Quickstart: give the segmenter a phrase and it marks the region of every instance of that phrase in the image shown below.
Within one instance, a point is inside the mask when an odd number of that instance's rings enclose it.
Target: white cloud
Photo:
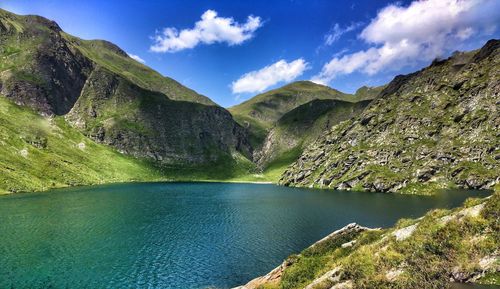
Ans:
[[[245,92],[252,93],[261,92],[271,86],[281,82],[289,82],[304,74],[302,73],[310,67],[304,59],[300,58],[288,63],[284,60],[280,60],[275,63],[258,70],[249,72],[243,75],[231,84],[232,92],[236,94]]]
[[[192,29],[184,29],[180,31],[172,27],[164,28],[162,33],[157,34],[154,38],[154,44],[149,48],[154,52],[175,52],[193,48],[199,44],[226,43],[230,45],[235,45],[240,44],[247,40],[251,39],[258,28],[262,26],[261,18],[250,15],[247,19],[246,23],[241,23],[235,22],[233,18],[226,18],[217,16],[217,12],[213,10],[208,10],[201,15],[201,20],[197,21]]]
[[[134,54],[127,53],[129,57],[141,63],[145,63],[146,61],[139,56]]]
[[[324,36],[325,44],[326,45],[331,45],[338,40],[339,40],[342,35],[346,33],[350,32],[354,30],[362,25],[362,23],[354,23],[344,28],[341,28],[339,24],[337,22],[328,33]]]
[[[429,61],[446,53],[453,50],[465,40],[478,35],[493,34],[496,30],[496,25],[500,20],[500,0],[418,0],[405,7],[394,4],[387,6],[381,10],[368,26],[364,28],[359,37],[371,47],[364,50],[334,58],[324,66],[321,72],[313,77],[313,81],[326,84],[339,75],[351,73],[357,71],[371,75],[386,69],[396,70],[406,66],[415,64],[421,61]]]

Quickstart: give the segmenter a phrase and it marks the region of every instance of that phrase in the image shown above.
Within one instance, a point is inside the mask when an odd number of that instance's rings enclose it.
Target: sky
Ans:
[[[361,86],[378,86],[390,82],[394,76],[415,71],[430,64],[433,59],[446,57],[456,50],[469,50],[479,48],[489,39],[500,37],[500,0],[449,0],[405,1],[361,0],[357,1],[303,0],[256,0],[252,1],[220,0],[119,1],[31,0],[0,0],[0,8],[19,14],[36,14],[54,20],[68,33],[86,39],[104,39],[115,43],[135,59],[197,91],[225,107],[235,105],[255,95],[297,80],[309,80],[330,86],[344,92],[352,93]]]

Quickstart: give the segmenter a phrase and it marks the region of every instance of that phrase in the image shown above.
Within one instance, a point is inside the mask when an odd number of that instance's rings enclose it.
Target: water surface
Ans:
[[[240,285],[259,275],[265,274],[283,261],[291,253],[298,252],[333,231],[351,222],[356,222],[369,227],[392,226],[400,217],[419,217],[432,207],[448,208],[460,205],[467,196],[487,196],[489,192],[469,191],[448,191],[432,197],[316,190],[280,187],[272,185],[205,183],[140,183],[63,189],[50,192],[0,196],[0,288],[205,288],[210,286],[224,288]]]

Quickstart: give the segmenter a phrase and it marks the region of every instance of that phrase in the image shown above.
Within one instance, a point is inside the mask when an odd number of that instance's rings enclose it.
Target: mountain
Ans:
[[[412,74],[396,77],[360,115],[335,127],[306,149],[296,162],[283,174],[280,183],[289,186],[307,186],[358,190],[421,193],[437,188],[458,186],[463,188],[486,189],[499,182],[500,170],[499,102],[500,80],[500,40],[490,40],[480,50],[463,53],[457,52],[445,60],[436,60],[428,67]]]
[[[121,49],[112,43],[100,40],[82,40],[64,33],[56,23],[38,16],[20,16],[0,9],[0,94],[17,104],[29,107],[45,116],[63,116],[71,125],[96,142],[110,145],[126,154],[155,161],[164,165],[197,165],[225,160],[240,156],[251,158],[252,148],[248,142],[246,130],[235,122],[228,111],[216,105],[209,99],[156,72],[132,59]]]
[[[361,112],[370,102],[369,100],[352,103],[340,100],[324,99],[316,99],[297,107],[286,113],[282,116],[270,130],[266,137],[262,146],[254,155],[254,159],[261,169],[283,172],[286,167],[298,158],[304,148],[333,127],[341,122],[354,117]]]
[[[371,229],[352,223],[332,233],[304,250],[300,254],[292,255],[279,266],[267,274],[233,289],[255,289],[259,288],[276,289],[320,289],[396,288],[450,288],[451,282],[463,283],[498,284],[499,258],[498,250],[500,225],[498,215],[500,208],[500,192],[497,187],[496,193],[486,199],[468,199],[463,206],[452,210],[434,210],[419,219],[401,219],[393,228]]]
[[[350,101],[355,102],[356,100],[353,95],[343,93],[339,91],[326,86],[317,84],[309,81],[297,81],[279,88],[258,95],[238,105],[229,108],[229,110],[234,117],[240,124],[249,129],[252,143],[255,148],[261,146],[268,132],[280,117],[297,107],[315,99],[329,99]]]
[[[383,85],[381,86],[373,87],[363,86],[356,90],[355,95],[354,93],[355,98],[357,101],[366,100],[371,100],[377,97],[383,90],[386,86],[387,85]]]

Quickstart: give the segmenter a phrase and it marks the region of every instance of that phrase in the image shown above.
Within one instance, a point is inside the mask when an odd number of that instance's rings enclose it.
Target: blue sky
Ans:
[[[500,0],[486,0],[375,1],[334,1],[306,0],[260,1],[201,1],[197,0],[167,1],[93,1],[51,0],[42,1],[2,0],[0,7],[19,14],[37,14],[56,21],[67,32],[85,39],[105,39],[115,43],[130,54],[137,55],[150,67],[209,97],[221,105],[227,107],[243,101],[260,92],[275,88],[295,80],[313,80],[346,92],[353,92],[362,85],[374,86],[388,83],[395,75],[413,71],[427,65],[436,57],[443,57],[455,50],[467,50],[480,47],[487,39],[499,38]]]

